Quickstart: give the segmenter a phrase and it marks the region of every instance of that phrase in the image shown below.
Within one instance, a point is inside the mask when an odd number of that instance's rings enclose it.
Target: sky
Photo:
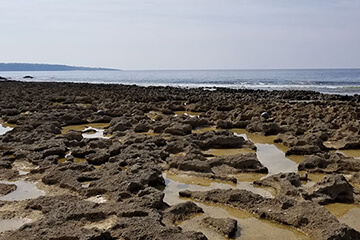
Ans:
[[[0,0],[0,62],[13,62],[46,63],[96,67],[109,67],[128,70],[194,69],[280,69],[313,68],[360,68],[360,0],[354,0],[134,0]]]

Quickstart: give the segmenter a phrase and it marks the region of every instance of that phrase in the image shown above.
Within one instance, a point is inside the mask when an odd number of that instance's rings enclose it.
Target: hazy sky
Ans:
[[[360,67],[360,0],[0,0],[0,62],[58,63],[72,65],[111,67],[125,69],[229,69],[264,68],[334,68],[338,67],[351,68]]]

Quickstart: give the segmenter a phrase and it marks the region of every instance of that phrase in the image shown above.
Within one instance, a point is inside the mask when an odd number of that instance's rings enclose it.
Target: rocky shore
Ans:
[[[327,95],[309,91],[284,91],[238,90],[221,88],[213,89],[190,89],[167,87],[145,87],[122,85],[60,83],[38,83],[3,81],[0,85],[0,123],[12,129],[0,135],[0,224],[18,219],[25,221],[17,227],[11,226],[0,232],[0,239],[12,240],[17,239],[91,240],[104,239],[208,239],[208,235],[195,229],[191,231],[183,230],[179,224],[201,214],[200,224],[226,238],[243,239],[236,234],[242,226],[232,218],[213,218],[206,215],[198,203],[213,203],[241,210],[263,220],[273,222],[296,229],[311,239],[360,239],[359,229],[355,229],[343,223],[323,206],[336,203],[352,204],[360,207],[360,159],[342,154],[343,150],[360,150],[360,96]],[[194,191],[183,189],[179,194],[185,201],[175,205],[170,205],[164,201],[164,189],[167,185],[162,172],[196,177],[235,184],[245,174],[257,174],[262,176],[252,184],[259,188],[272,188],[273,197],[266,197],[245,189],[214,189],[206,191]],[[258,159],[257,144],[233,130],[242,129],[248,133],[260,136],[273,136],[273,143],[281,146],[287,157],[300,156],[301,160],[297,162],[299,171],[266,175],[270,166],[266,166]],[[22,185],[16,181],[25,181],[36,185],[38,195],[17,201],[16,194],[22,195]],[[226,150],[237,149],[237,154],[215,156],[210,150],[214,149]],[[311,180],[308,174],[325,174],[319,181]],[[12,194],[14,200],[5,197]]]

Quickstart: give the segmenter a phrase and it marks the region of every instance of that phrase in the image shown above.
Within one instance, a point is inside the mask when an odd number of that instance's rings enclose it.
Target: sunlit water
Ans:
[[[6,195],[0,197],[0,201],[19,201],[28,199],[32,199],[36,198],[45,194],[45,192],[37,188],[35,183],[25,181],[21,180],[19,180],[14,182],[6,181],[0,181],[0,183],[5,184],[14,184],[17,186],[16,190]]]
[[[45,81],[68,82],[110,83],[123,84],[134,84],[144,86],[169,86],[192,87],[214,87],[243,88],[273,90],[295,89],[296,90],[310,90],[319,91],[325,93],[352,94],[360,94],[360,69],[310,69],[306,70],[192,70],[154,71],[91,71],[45,72],[1,72],[1,76],[17,80],[23,80],[24,75],[30,75],[35,78],[27,81]]]
[[[4,125],[0,123],[0,135],[2,135],[9,131],[12,131],[10,130],[14,129],[9,126],[2,126]]]

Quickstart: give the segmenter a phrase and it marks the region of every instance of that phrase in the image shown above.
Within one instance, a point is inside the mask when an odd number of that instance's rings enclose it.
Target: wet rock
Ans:
[[[172,111],[185,111],[185,107],[179,103],[173,104],[175,103],[171,103],[169,104],[164,106],[164,108],[167,108]]]
[[[64,124],[67,125],[73,125],[88,124],[88,121],[86,116],[84,115],[72,115],[68,116],[65,116],[63,120]]]
[[[217,218],[207,217],[202,220],[203,224],[214,229],[215,231],[219,232],[225,236],[229,238],[233,237],[235,234],[237,230],[237,221],[233,219],[227,218]]]
[[[149,186],[157,190],[154,192],[145,191],[152,194],[148,199],[147,204],[153,205],[154,204],[159,207],[162,207],[162,202],[163,194],[156,188],[161,188],[165,186],[165,183],[160,171],[156,169],[148,168],[150,166],[138,165],[134,165],[123,171],[120,165],[116,163],[108,163],[97,170],[95,172],[92,176],[100,179],[96,181],[92,181],[87,191],[86,195],[90,197],[105,193],[110,196],[114,197],[118,201],[122,201],[126,198],[132,197],[142,191],[144,192]],[[144,195],[142,197],[142,204],[146,203]]]
[[[170,124],[168,123],[155,123],[153,126],[154,133],[163,133],[166,128],[170,127]]]
[[[314,201],[320,204],[324,204],[336,202],[347,203],[354,203],[354,193],[353,188],[348,182],[342,174],[333,174],[331,175],[327,175],[319,182],[318,182],[309,190],[310,194],[310,198]]]
[[[302,186],[299,174],[295,173],[280,173],[278,174],[272,175],[260,180],[254,182],[255,185],[273,188],[276,192],[277,195],[285,195],[291,197],[303,199],[301,198],[308,198],[307,196],[307,192],[300,188]]]
[[[195,159],[194,159],[190,161],[182,160],[184,159],[180,157],[178,158],[172,158],[172,160],[170,160],[170,168],[175,168],[179,170],[186,171],[193,171],[197,172],[210,173],[212,172],[210,164],[208,162]]]
[[[112,143],[113,142],[109,139],[105,139],[99,138],[101,139],[87,139],[86,142],[88,146],[92,149],[104,149],[109,148]]]
[[[81,147],[83,148],[77,147],[73,148],[71,151],[71,155],[75,157],[81,158],[85,158],[85,156],[96,152],[96,150],[91,148],[87,146],[88,147]]]
[[[217,106],[216,110],[219,111],[230,111],[234,109],[235,108],[233,104],[228,104],[230,105],[221,105]]]
[[[113,118],[111,116],[105,115],[93,115],[88,119],[89,121],[89,123],[110,123]]]
[[[217,120],[216,127],[218,129],[229,129],[234,128],[234,123],[230,121],[220,120],[218,122]]]
[[[122,144],[119,142],[116,141],[114,142],[109,146],[108,151],[111,156],[114,156],[120,154],[120,153],[123,148]]]
[[[256,147],[251,141],[247,140],[240,136],[236,136],[232,133],[228,131],[208,131],[210,132],[206,132],[196,135],[196,137],[194,143],[200,147],[201,149],[220,148],[245,148],[256,149]]]
[[[356,184],[359,186],[360,186],[360,173],[358,172],[356,173],[352,176],[351,175],[350,181],[351,183]]]
[[[150,128],[149,124],[145,123],[141,123],[137,124],[134,128],[134,132],[147,132],[151,129]]]
[[[0,196],[2,195],[6,195],[16,190],[17,188],[18,187],[14,184],[6,184],[0,183]]]
[[[0,158],[0,169],[11,169],[12,167],[12,161],[11,161],[8,159]]]
[[[65,156],[66,148],[64,147],[53,147],[48,149],[47,149],[43,151],[42,158],[46,158],[46,157],[54,155],[61,156]]]
[[[191,134],[192,129],[191,125],[187,124],[175,124],[165,129],[164,132],[167,133],[174,135],[178,135],[183,136],[189,134]]]
[[[318,153],[324,151],[328,151],[328,149],[324,146],[323,141],[320,137],[315,134],[311,133],[313,134],[308,134],[300,136],[299,135],[295,141],[292,137],[287,137],[283,138],[281,142],[290,147],[289,150],[286,151],[286,155],[308,155]]]
[[[127,239],[154,239],[165,240],[169,239],[204,240],[208,239],[201,233],[197,232],[182,232],[179,228],[172,226],[166,226],[161,223],[160,216],[156,216],[150,215],[151,216],[141,217],[125,218],[119,219],[116,225],[110,229],[111,234],[113,237]]]
[[[267,173],[268,169],[262,165],[260,161],[257,158],[256,153],[246,153],[244,154],[239,154],[230,156],[218,157],[208,160],[209,163],[211,167],[227,165],[237,170],[237,172],[250,172]]]
[[[103,239],[108,240],[113,239],[109,233],[109,232],[95,228],[87,228],[73,227],[75,222],[79,226],[84,226],[88,223],[94,223],[99,222],[105,219],[109,213],[105,206],[99,204],[94,202],[81,200],[78,197],[66,195],[61,196],[45,197],[40,197],[29,202],[27,205],[26,209],[36,210],[41,211],[46,218],[43,218],[38,221],[24,225],[19,231],[9,233],[6,239],[54,239],[79,239],[83,240],[88,239]]]
[[[343,146],[339,147],[339,149],[360,149],[360,137],[358,136],[350,136],[346,137],[343,141]]]
[[[86,161],[90,164],[92,164],[99,165],[109,161],[110,155],[107,151],[103,150],[99,150],[94,153],[89,154],[85,156]]]
[[[171,223],[175,223],[177,222],[186,220],[195,215],[203,212],[202,208],[198,207],[194,202],[188,201],[189,202],[180,203],[169,208],[164,212],[164,219],[166,219],[166,221],[170,221]]]
[[[63,135],[64,138],[70,141],[75,140],[73,141],[78,141],[78,142],[82,140],[83,138],[82,133],[78,131],[72,130],[69,131]]]
[[[340,172],[346,173],[349,172],[355,172],[360,171],[360,162],[357,158],[347,157],[340,153],[329,153],[320,153],[312,155],[306,155],[304,160],[298,164],[298,168],[300,171],[317,172],[323,173]]]
[[[253,122],[248,125],[247,124],[246,130],[250,132],[258,132],[262,133],[266,136],[271,135],[275,135],[283,131],[279,125],[275,123],[266,123],[259,121],[255,122]]]
[[[188,144],[184,141],[179,139],[170,138],[167,142],[166,146],[164,148],[165,151],[169,153],[175,154],[178,153],[183,152]]]
[[[12,108],[10,109],[2,109],[1,111],[1,115],[11,116],[15,116],[20,114],[22,112],[18,109]]]
[[[48,162],[53,163],[57,163],[60,158],[60,156],[58,155],[51,155],[46,157],[45,156],[43,163],[47,164],[46,163]]]
[[[208,119],[202,118],[194,117],[192,118],[188,118],[182,122],[185,124],[190,124],[193,129],[196,128],[212,125],[212,124]]]
[[[296,136],[294,136],[291,134],[278,134],[274,140],[275,143],[281,143],[285,146],[290,147],[295,146],[298,140]]]
[[[94,167],[91,166],[86,163],[77,164],[67,161],[67,162],[60,164],[56,167],[51,169],[52,170],[47,170],[47,172],[43,178],[42,179],[43,184],[52,185],[58,184],[61,188],[66,188],[74,191],[78,191],[81,189],[81,185],[79,181],[77,180],[81,174],[85,172],[89,172],[94,170]]]
[[[45,123],[46,124],[42,124],[36,128],[36,131],[40,134],[45,132],[48,133],[57,134],[61,134],[61,130],[59,126],[57,124]]]
[[[205,158],[200,152],[198,153],[194,148],[184,156],[173,156],[166,159],[168,163],[170,170],[174,172],[174,170],[177,172],[181,171],[182,174],[187,174],[202,177],[221,180],[227,181],[236,182],[236,178],[227,176],[230,174],[236,174],[242,172],[254,172],[265,173],[268,171],[267,168],[262,165],[257,158],[255,153],[241,154],[236,155],[232,156],[218,157],[210,159]]]
[[[290,148],[290,149],[285,152],[286,156],[293,155],[307,155],[321,152],[322,151],[319,146],[315,145],[304,145],[300,146],[294,146]]]
[[[0,165],[0,179],[3,180],[7,180],[7,181],[16,179],[18,176],[18,171],[14,169],[3,168],[2,169]]]
[[[111,133],[117,131],[125,131],[132,128],[132,126],[131,122],[120,118],[116,118],[112,120],[111,120],[110,124],[108,129],[109,129]]]

